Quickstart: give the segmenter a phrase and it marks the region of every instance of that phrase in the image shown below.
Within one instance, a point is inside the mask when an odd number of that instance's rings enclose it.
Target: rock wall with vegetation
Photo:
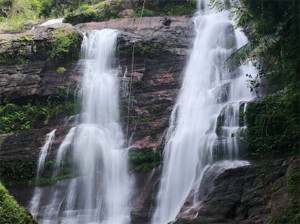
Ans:
[[[56,25],[45,27],[37,27],[36,29],[16,34],[0,34],[0,41],[1,45],[0,52],[0,172],[1,180],[5,186],[13,186],[32,183],[35,177],[39,152],[44,142],[45,135],[52,130],[57,127],[57,135],[63,138],[69,129],[68,125],[56,127],[61,124],[66,123],[61,119],[78,113],[80,106],[76,99],[76,94],[77,82],[80,75],[80,71],[76,71],[76,66],[80,55],[80,51],[82,36],[77,32],[75,28],[68,24],[56,24]],[[53,154],[49,158],[48,166],[51,167],[51,158],[53,161]],[[49,179],[50,174],[44,178]]]

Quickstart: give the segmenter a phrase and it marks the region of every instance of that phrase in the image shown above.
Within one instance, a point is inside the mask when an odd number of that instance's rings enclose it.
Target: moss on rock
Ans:
[[[7,224],[33,224],[37,223],[35,219],[27,212],[25,208],[21,207],[15,200],[8,192],[2,184],[0,182],[0,223]]]

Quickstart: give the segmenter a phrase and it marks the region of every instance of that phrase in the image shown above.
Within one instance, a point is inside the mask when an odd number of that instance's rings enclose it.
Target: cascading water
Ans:
[[[201,7],[195,19],[195,28],[196,36],[193,48],[185,73],[184,79],[177,103],[174,108],[170,120],[170,126],[168,132],[168,140],[164,150],[163,172],[157,199],[157,206],[152,219],[152,224],[166,224],[175,220],[192,188],[200,184],[199,180],[203,175],[205,165],[213,163],[213,149],[220,144],[225,145],[226,157],[230,159],[237,158],[238,154],[238,147],[235,139],[239,128],[239,108],[240,102],[249,100],[253,97],[250,91],[247,87],[245,74],[254,68],[250,66],[243,66],[234,72],[230,72],[224,68],[224,63],[227,57],[236,49],[246,43],[247,39],[240,30],[234,30],[230,20],[228,11],[219,12],[215,9],[208,8],[209,0],[197,1]],[[225,111],[223,116],[222,127],[218,126],[219,115],[221,111]],[[217,128],[228,131],[221,134],[217,134]],[[246,165],[249,163],[238,163],[237,165]]]
[[[56,129],[54,129],[54,130],[47,134],[45,143],[43,147],[40,152],[38,163],[37,174],[36,181],[40,177],[41,173],[42,172],[44,168],[44,164],[49,150],[51,150],[52,142],[55,136]],[[30,202],[29,207],[29,211],[33,214],[35,215],[37,212],[41,197],[42,193],[43,193],[41,188],[40,187],[36,187],[34,191],[34,196]]]
[[[59,186],[51,186],[49,194],[51,195],[42,210],[41,208],[38,216],[40,223],[90,223],[125,224],[129,222],[130,180],[127,165],[127,154],[126,150],[122,150],[124,146],[123,134],[119,123],[117,69],[113,69],[113,58],[116,45],[117,31],[108,29],[98,31],[93,31],[85,35],[82,46],[82,51],[85,58],[83,61],[84,69],[84,78],[82,87],[83,109],[81,124],[71,129],[58,150],[56,162],[54,166],[54,170],[53,179],[61,172],[62,164],[66,157],[71,155],[74,173],[78,173],[77,177],[59,182]]]

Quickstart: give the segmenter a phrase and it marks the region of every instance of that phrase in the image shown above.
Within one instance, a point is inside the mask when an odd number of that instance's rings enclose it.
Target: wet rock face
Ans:
[[[123,76],[122,81],[128,84],[127,89],[121,89],[123,93],[120,104],[125,133],[130,145],[143,149],[162,150],[164,142],[164,133],[168,127],[170,114],[175,103],[179,91],[181,80],[186,62],[191,41],[193,37],[193,25],[191,19],[182,17],[152,17],[154,18],[130,19],[125,19],[122,23],[126,24],[127,29],[122,29],[118,38],[118,48],[120,69]],[[119,27],[122,22],[117,20],[109,26]],[[165,24],[166,19],[170,21],[167,26]],[[134,51],[134,57],[131,56]]]
[[[38,129],[31,130],[13,134],[4,134],[0,135],[0,164],[3,163],[9,164],[11,165],[23,163],[37,162],[39,153],[42,148],[45,141],[46,134],[47,134],[56,128],[57,130],[55,136],[55,140],[53,141],[52,148],[49,152],[47,159],[53,160],[55,157],[56,150],[59,146],[68,130],[69,130],[70,126],[66,125],[59,126],[55,125],[56,126],[49,126]]]
[[[176,223],[180,224],[205,223],[268,223],[271,219],[279,221],[278,223],[285,223],[278,220],[288,215],[287,214],[295,205],[300,206],[296,194],[300,193],[289,194],[287,189],[289,185],[288,183],[292,173],[299,173],[299,159],[292,160],[277,160],[262,162],[258,164],[227,170],[218,176],[214,181],[213,188],[199,200],[197,205],[187,213],[181,212]],[[279,200],[279,194],[281,198]]]
[[[16,34],[0,34],[0,94],[1,102],[6,101],[18,101],[21,103],[28,98],[36,96],[47,96],[55,94],[58,92],[58,86],[68,86],[70,92],[74,92],[77,85],[77,73],[75,69],[77,61],[71,58],[67,61],[53,62],[57,58],[53,43],[58,34],[64,35],[68,35],[73,32],[79,41],[75,43],[74,49],[79,52],[80,48],[80,36],[70,24],[56,24],[48,27],[38,27],[35,29]],[[62,66],[67,70],[62,74],[57,73],[57,69]],[[63,62],[63,65],[59,63]]]

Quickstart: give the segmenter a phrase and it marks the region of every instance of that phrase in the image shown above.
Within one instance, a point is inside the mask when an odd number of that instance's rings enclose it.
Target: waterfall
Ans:
[[[44,164],[49,150],[51,150],[52,142],[55,136],[56,129],[55,129],[46,135],[46,139],[44,145],[41,150],[39,156],[36,181],[39,178],[44,168]],[[42,189],[38,187],[36,187],[34,191],[34,196],[30,202],[29,205],[29,210],[32,214],[36,214],[40,201],[42,193]]]
[[[171,115],[167,142],[164,151],[163,171],[157,199],[157,206],[154,212],[152,220],[152,224],[166,224],[175,220],[192,188],[200,184],[198,180],[203,176],[205,166],[213,162],[213,154],[216,147],[223,148],[227,159],[238,158],[239,153],[237,139],[239,129],[239,112],[240,102],[250,100],[253,96],[247,86],[245,74],[254,69],[250,66],[243,66],[232,73],[224,68],[224,62],[230,54],[247,42],[247,39],[240,30],[234,29],[227,10],[220,12],[216,9],[210,9],[208,5],[210,0],[197,2],[202,6],[194,20],[196,35],[191,55],[187,65],[181,90],[176,104]],[[223,112],[223,120],[218,116]],[[222,126],[218,125],[218,121],[222,122]],[[221,134],[216,129],[223,130]]]
[[[71,157],[73,173],[78,176],[65,180],[59,181],[56,186],[52,185],[48,191],[48,196],[45,196],[45,206],[41,206],[38,217],[40,223],[86,223],[125,224],[129,222],[130,218],[129,210],[130,192],[130,181],[127,164],[127,152],[124,148],[124,142],[122,130],[119,121],[118,96],[119,97],[117,76],[119,71],[114,68],[114,54],[116,47],[116,43],[118,32],[110,29],[105,29],[100,31],[94,31],[84,34],[82,46],[84,76],[81,90],[83,102],[83,111],[81,115],[81,123],[76,127],[72,128],[59,148],[54,166],[53,179],[57,178],[63,171],[63,162],[67,157]]]

